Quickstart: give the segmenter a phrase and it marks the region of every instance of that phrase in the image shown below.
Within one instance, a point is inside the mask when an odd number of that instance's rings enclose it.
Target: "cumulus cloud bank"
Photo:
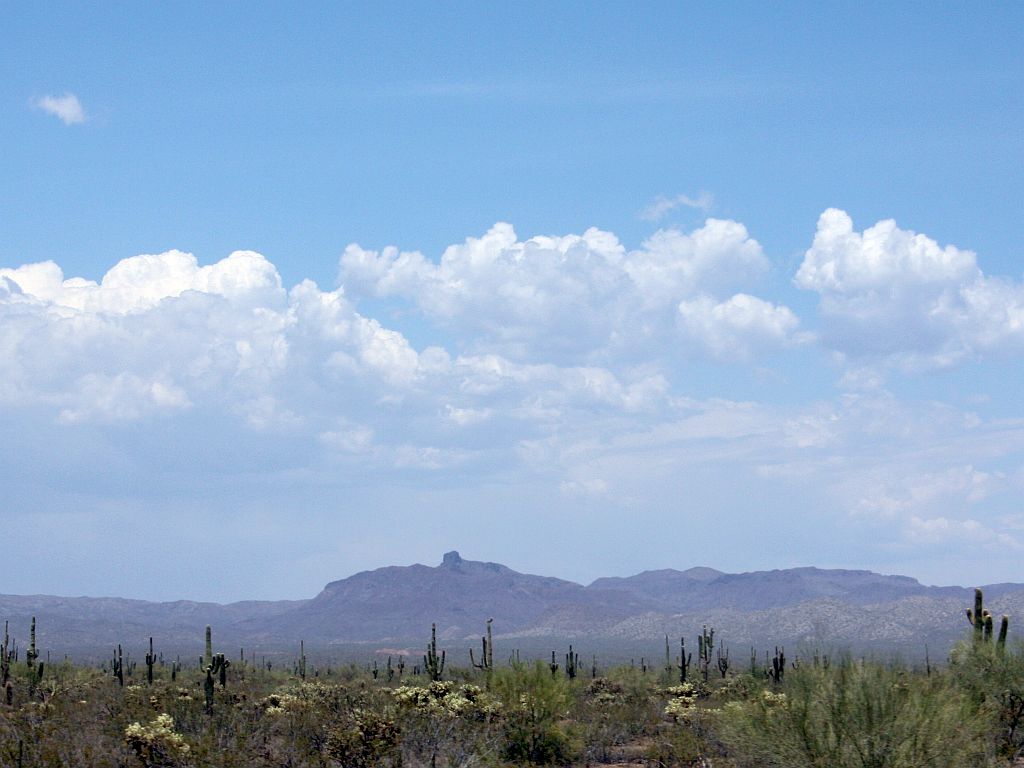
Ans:
[[[793,310],[752,293],[772,268],[761,246],[739,222],[711,218],[692,231],[658,230],[637,249],[627,249],[612,233],[591,228],[581,235],[518,237],[510,224],[498,223],[485,234],[448,247],[438,261],[390,247],[378,252],[350,244],[340,257],[340,286],[328,291],[307,280],[286,289],[274,265],[256,252],[240,251],[205,267],[192,255],[176,251],[125,258],[97,281],[67,277],[53,261],[0,269],[0,340],[3,344],[1,398],[8,402],[46,403],[67,421],[134,419],[153,412],[179,410],[219,399],[254,423],[273,424],[277,407],[290,424],[307,419],[347,419],[375,398],[428,403],[449,427],[470,428],[500,415],[551,414],[597,404],[630,412],[656,409],[672,399],[692,358],[744,363],[814,339]],[[896,363],[906,368],[947,365],[986,354],[1013,354],[1024,350],[1024,286],[984,275],[974,254],[883,222],[857,233],[846,212],[826,210],[794,279],[796,286],[820,294],[819,341],[853,361],[845,376],[862,378],[865,362]],[[423,336],[446,340],[417,350],[401,332],[358,310],[363,297],[395,303],[418,314]],[[353,392],[347,407],[339,410],[337,392]]]
[[[984,508],[1006,488],[1008,473],[994,466],[1024,451],[1024,429],[933,409],[923,414],[884,396],[790,406],[691,398],[687,378],[694,364],[765,365],[796,344],[813,354],[815,341],[853,361],[843,374],[856,379],[874,362],[910,369],[1022,351],[1022,285],[985,276],[974,254],[882,222],[857,233],[845,212],[824,212],[793,282],[821,296],[818,318],[802,319],[789,307],[756,294],[773,268],[762,247],[739,222],[711,218],[690,232],[662,229],[632,250],[606,231],[520,239],[508,223],[448,248],[436,262],[417,252],[347,246],[340,258],[340,285],[327,290],[308,280],[286,288],[273,264],[256,252],[238,251],[209,266],[180,251],[134,256],[117,263],[98,281],[66,276],[53,261],[0,269],[0,405],[68,432],[190,419],[243,441],[256,434],[294,442],[306,473],[413,473],[517,484],[544,483],[565,503],[640,506],[707,486],[739,506],[742,482],[781,483],[819,501],[818,509],[840,509],[853,520],[896,522],[897,539],[932,546],[960,535],[995,546],[1017,545]],[[363,306],[398,308],[418,332],[408,336],[367,313]]]

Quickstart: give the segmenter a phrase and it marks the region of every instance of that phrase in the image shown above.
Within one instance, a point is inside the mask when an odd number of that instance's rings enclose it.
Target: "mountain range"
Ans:
[[[40,646],[59,652],[78,653],[156,637],[163,648],[193,649],[200,646],[206,624],[214,627],[219,642],[265,649],[291,647],[303,640],[309,648],[338,649],[354,644],[420,647],[435,623],[439,638],[454,647],[476,642],[491,617],[496,637],[504,643],[544,646],[563,641],[589,642],[625,650],[631,646],[646,647],[665,637],[693,637],[706,623],[735,646],[807,645],[920,652],[926,643],[941,652],[968,631],[963,611],[973,603],[973,588],[927,586],[910,577],[883,575],[868,571],[802,568],[730,574],[704,567],[647,571],[630,577],[604,577],[585,585],[557,578],[520,573],[498,563],[465,560],[455,551],[446,553],[438,566],[393,566],[362,572],[328,584],[315,598],[292,601],[250,601],[222,604],[184,601],[158,602],[111,598],[0,595],[0,619],[9,620],[12,635],[24,642],[31,616],[37,617]],[[1024,615],[1024,583],[983,585],[986,604],[995,613],[1011,614],[1011,637],[1018,629],[1013,617]]]

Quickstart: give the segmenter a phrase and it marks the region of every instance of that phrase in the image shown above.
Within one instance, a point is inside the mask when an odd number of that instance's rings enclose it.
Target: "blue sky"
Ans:
[[[211,599],[309,596],[327,581],[382,564],[437,561],[444,550],[574,579],[701,564],[734,571],[808,564],[902,572],[936,584],[1019,580],[1024,538],[1024,311],[1019,222],[1024,201],[1024,12],[1017,3],[985,6],[888,4],[698,7],[679,4],[270,4],[10,5],[0,37],[0,482],[21,543],[0,565],[6,591]]]

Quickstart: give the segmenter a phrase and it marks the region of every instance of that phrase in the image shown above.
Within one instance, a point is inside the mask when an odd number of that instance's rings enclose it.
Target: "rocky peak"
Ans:
[[[452,569],[457,570],[463,561],[458,551],[453,550],[443,554],[442,566]]]

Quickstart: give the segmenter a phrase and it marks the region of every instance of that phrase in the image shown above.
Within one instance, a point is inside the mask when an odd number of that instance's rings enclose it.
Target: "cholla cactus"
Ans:
[[[673,722],[687,722],[695,707],[696,697],[684,696],[678,696],[669,700],[665,707],[664,712],[665,715],[672,718]]]
[[[776,708],[784,708],[788,707],[788,700],[786,694],[781,692],[775,692],[766,689],[761,692],[760,702],[764,707],[769,709]]]
[[[135,721],[125,728],[124,741],[134,753],[144,767],[173,765],[180,760],[185,759],[190,751],[190,746],[182,735],[173,730],[174,724],[172,716],[162,712],[147,726]]]
[[[346,724],[336,726],[328,732],[324,749],[327,755],[348,768],[372,768],[382,763],[384,759],[398,751],[400,742],[398,726],[386,716],[371,711],[356,709],[352,714],[351,720]]]
[[[457,685],[450,681],[431,682],[428,687],[414,686],[402,686],[392,691],[395,701],[404,709],[426,715],[477,720],[488,720],[500,713],[501,703],[478,686],[469,684]]]
[[[697,683],[684,683],[665,688],[664,693],[670,697],[664,710],[664,714],[672,718],[674,722],[688,722],[695,711],[697,700],[708,696],[710,692],[707,686],[703,683],[698,681]]]

